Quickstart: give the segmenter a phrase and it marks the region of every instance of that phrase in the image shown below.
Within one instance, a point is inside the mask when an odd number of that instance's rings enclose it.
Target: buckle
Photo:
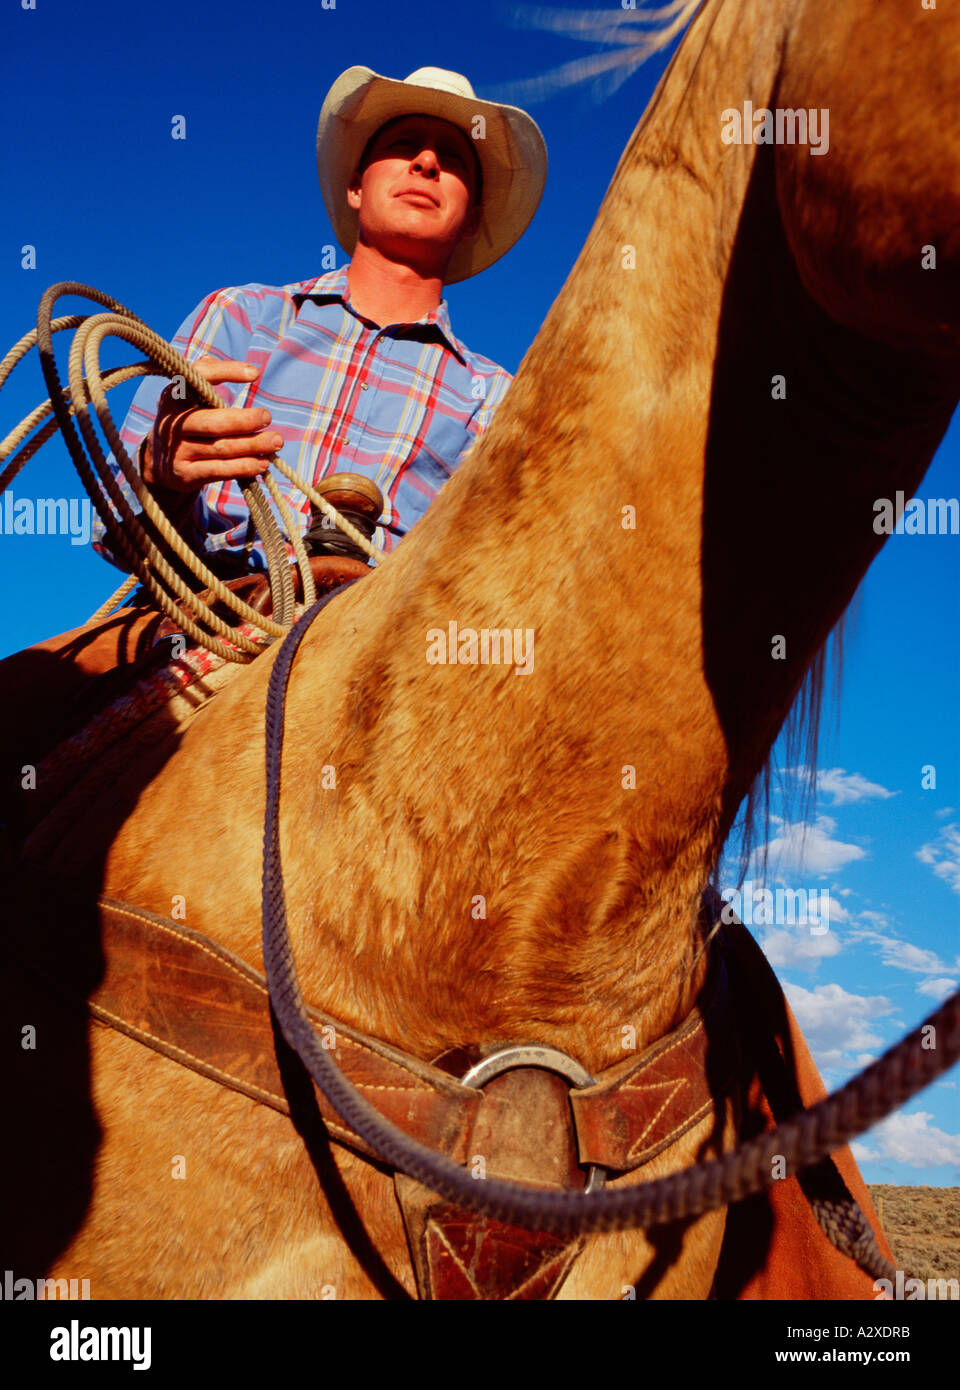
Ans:
[[[541,1045],[514,1045],[498,1049],[469,1068],[460,1079],[462,1085],[478,1089],[506,1071],[523,1067],[531,1067],[551,1071],[569,1082],[571,1090],[578,1090],[596,1084],[590,1073],[577,1061],[555,1048]],[[589,1165],[584,1194],[601,1190],[605,1184],[605,1170],[596,1165]]]

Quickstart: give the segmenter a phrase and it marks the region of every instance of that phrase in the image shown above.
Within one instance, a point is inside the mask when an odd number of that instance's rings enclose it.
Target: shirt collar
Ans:
[[[340,300],[351,313],[356,313],[349,301],[348,263],[338,269],[317,277],[312,281],[303,282],[303,288],[293,296],[299,308],[305,298],[321,301]],[[439,305],[416,321],[417,325],[434,326],[447,343],[466,365],[468,358],[468,350],[452,331],[447,301],[442,299]]]

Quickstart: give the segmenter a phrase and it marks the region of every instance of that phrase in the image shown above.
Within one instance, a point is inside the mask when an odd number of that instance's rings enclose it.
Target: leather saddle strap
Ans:
[[[737,1074],[738,1064],[728,1010],[728,987],[725,966],[717,954],[711,977],[699,1003],[676,1029],[640,1054],[606,1070],[594,1086],[572,1091],[570,1097],[578,1137],[580,1162],[619,1172],[633,1171],[657,1156],[722,1104]]]
[[[585,1242],[585,1236],[553,1234],[511,1225],[453,1205],[399,1172],[395,1184],[421,1299],[456,1300],[545,1300],[555,1298]],[[576,1143],[566,1081],[540,1068],[518,1068],[491,1079],[484,1088],[485,1102],[472,1138],[471,1170],[476,1177],[494,1176],[557,1188],[576,1189],[584,1186],[584,1174],[577,1166]]]
[[[73,993],[80,974],[78,953],[97,956],[94,985],[86,994],[94,1017],[185,1066],[282,1113],[290,1113],[277,1064],[265,977],[229,950],[183,924],[103,896],[96,903],[101,936],[96,940],[95,925],[82,926],[83,912],[54,911],[46,923],[35,917],[29,937],[29,960]],[[720,965],[697,1007],[678,1028],[644,1052],[605,1071],[595,1086],[569,1093],[580,1163],[626,1172],[640,1167],[700,1121],[727,1091],[731,1069],[723,1044],[727,976]],[[450,1074],[308,1008],[322,1045],[333,1050],[340,1069],[384,1114],[413,1137],[461,1163],[469,1162],[478,1121],[490,1108],[492,1096],[460,1084]],[[333,1138],[367,1155],[370,1151],[317,1091],[318,1105]]]
[[[571,1091],[566,1081],[540,1068],[524,1067],[502,1073],[484,1086],[485,1101],[473,1134],[473,1165],[483,1162],[483,1173],[570,1190],[584,1185],[583,1164],[590,1162],[621,1173],[636,1169],[666,1150],[708,1115],[722,1117],[737,1058],[724,1043],[731,1030],[726,1016],[726,976],[722,961],[717,958],[698,1006],[674,1031],[641,1054],[604,1072],[595,1086]],[[454,1206],[398,1172],[394,1178],[421,1299],[518,1300],[555,1298],[586,1241],[582,1236],[559,1236],[509,1225]]]
[[[289,1113],[276,1060],[265,977],[227,949],[182,924],[111,899],[99,899],[105,975],[88,1002],[96,1017],[189,1067],[278,1110]],[[569,1093],[581,1162],[624,1172],[639,1168],[703,1119],[726,1093],[731,1067],[718,1065],[718,1041],[728,1030],[708,1027],[726,1001],[726,977],[722,965],[715,973],[705,1001],[678,1028],[636,1058],[608,1069],[596,1086]],[[492,1097],[462,1085],[449,1074],[340,1023],[311,1007],[308,1012],[324,1046],[331,1048],[342,1071],[381,1112],[421,1142],[466,1164],[481,1108],[489,1109]],[[368,1149],[318,1090],[318,1103],[332,1136],[368,1155]]]
[[[277,1063],[265,978],[233,953],[182,924],[111,899],[99,899],[104,977],[88,999],[93,1016],[186,1066],[285,1114],[290,1114]],[[309,1014],[324,1047],[331,1048],[342,1071],[379,1110],[405,1131],[458,1162],[466,1162],[471,1136],[483,1093],[460,1085],[447,1074],[368,1037],[311,1008]],[[331,1136],[367,1155],[369,1150],[317,1091],[318,1104]]]

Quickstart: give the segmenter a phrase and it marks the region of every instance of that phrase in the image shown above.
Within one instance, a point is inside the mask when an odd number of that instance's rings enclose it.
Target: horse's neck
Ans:
[[[796,6],[770,7],[747,43],[730,3],[703,12],[621,162],[591,235],[488,433],[384,572],[351,602],[369,628],[351,641],[347,697],[322,760],[347,769],[334,815],[311,837],[310,862],[350,857],[350,893],[319,892],[304,855],[299,903],[325,990],[337,989],[330,943],[340,942],[346,979],[364,957],[384,994],[380,1019],[429,1047],[464,1038],[533,1035],[574,1047],[591,1066],[616,1057],[623,1025],[651,1039],[682,1016],[703,973],[696,905],[736,805],[758,770],[804,672],[877,548],[870,503],[898,473],[902,484],[922,474],[938,432],[925,426],[930,450],[889,403],[879,430],[874,409],[904,365],[833,324],[799,284],[774,198],[772,150],[731,152],[719,142],[719,113],[726,101],[770,102],[779,75],[783,17]],[[534,669],[427,663],[428,632],[507,627],[534,633]],[[324,670],[338,644],[334,619],[308,650]],[[315,686],[301,679],[294,704],[306,729]],[[316,747],[302,734],[295,755],[316,776]],[[786,400],[773,400],[772,377],[786,375]],[[844,392],[831,387],[831,372],[843,364]],[[784,553],[787,517],[798,553]],[[435,986],[424,1009],[423,978]]]
[[[929,409],[916,407],[924,373],[832,322],[801,285],[779,218],[772,150],[728,150],[719,141],[720,112],[727,105],[771,103],[780,74],[784,17],[804,6],[727,4],[704,9],[622,159],[591,236],[489,430],[385,569],[334,603],[304,643],[291,687],[282,819],[290,908],[307,994],[341,1016],[425,1055],[464,1041],[533,1037],[570,1049],[592,1068],[617,1060],[627,1026],[641,1047],[683,1016],[704,973],[697,905],[735,807],[761,764],[805,670],[882,540],[873,533],[871,499],[919,478],[947,420],[942,391],[929,389]],[[491,664],[431,664],[427,653],[451,626],[533,632],[532,672]],[[225,779],[255,757],[243,726],[222,747]],[[786,376],[786,400],[772,398],[775,374]]]

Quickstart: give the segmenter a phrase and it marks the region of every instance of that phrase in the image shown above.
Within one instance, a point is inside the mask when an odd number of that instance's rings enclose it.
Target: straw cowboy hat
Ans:
[[[526,230],[540,201],[546,177],[547,161],[545,141],[536,123],[522,109],[476,98],[470,81],[459,73],[433,67],[421,67],[402,81],[381,77],[365,66],[354,66],[339,75],[324,100],[317,129],[317,158],[319,178],[328,215],[341,246],[352,256],[358,237],[358,213],[347,205],[346,190],[368,140],[385,122],[404,114],[425,114],[448,120],[472,139],[483,173],[483,216],[476,236],[458,244],[449,263],[444,282],[453,283],[477,274],[503,256]],[[476,116],[485,117],[484,138],[474,136]]]

